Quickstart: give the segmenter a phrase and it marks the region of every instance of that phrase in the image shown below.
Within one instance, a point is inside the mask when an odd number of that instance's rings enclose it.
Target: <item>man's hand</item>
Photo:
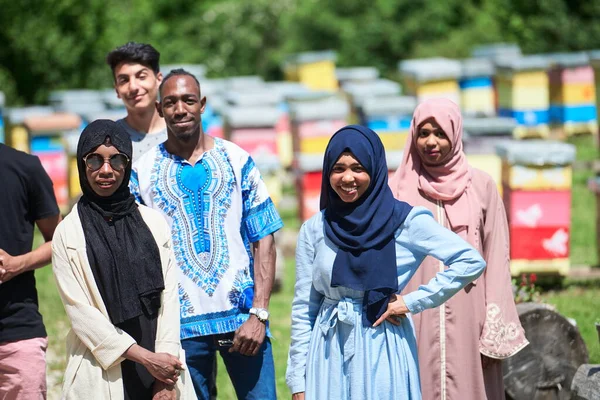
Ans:
[[[163,382],[156,380],[153,386],[153,393],[152,400],[176,400],[176,391],[174,386],[167,385]]]
[[[18,275],[24,272],[24,264],[22,261],[22,257],[14,257],[9,254],[4,250],[0,249],[0,283],[6,282]]]
[[[258,320],[257,316],[251,315],[247,321],[242,324],[234,334],[233,345],[228,352],[238,352],[243,355],[250,356],[255,356],[258,352],[266,336],[266,325]]]

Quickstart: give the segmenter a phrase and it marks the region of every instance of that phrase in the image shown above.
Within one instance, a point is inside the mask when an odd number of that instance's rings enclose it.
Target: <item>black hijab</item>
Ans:
[[[331,287],[342,286],[365,292],[363,303],[363,325],[370,326],[386,311],[390,295],[398,290],[397,266],[395,244],[395,232],[404,221],[413,207],[408,204],[395,199],[388,184],[388,171],[383,144],[377,134],[370,129],[356,125],[350,125],[341,129],[332,136],[326,149],[323,167],[320,207],[325,210],[324,226],[326,237],[339,247],[333,267]],[[344,203],[332,188],[329,179],[333,167],[343,152],[351,152],[370,175],[370,183],[368,189],[359,199],[351,203]]]
[[[156,318],[160,305],[160,298],[164,285],[159,249],[153,236],[142,217],[128,186],[131,173],[131,161],[123,172],[124,179],[114,194],[104,197],[95,193],[87,180],[85,163],[83,157],[104,143],[108,137],[112,145],[131,160],[132,152],[132,143],[128,134],[115,122],[108,120],[96,120],[88,125],[81,134],[77,149],[77,163],[80,183],[83,195],[78,203],[78,212],[85,236],[87,256],[96,282],[112,323],[116,325],[137,317]]]

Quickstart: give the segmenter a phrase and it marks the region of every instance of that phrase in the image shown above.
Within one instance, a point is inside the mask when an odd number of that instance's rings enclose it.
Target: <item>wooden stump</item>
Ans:
[[[507,397],[517,400],[546,399],[554,399],[567,400],[571,398],[571,383],[578,368],[583,364],[588,362],[588,351],[577,328],[548,305],[540,303],[522,303],[517,305],[520,320],[530,344],[514,356],[503,361],[504,380]]]
[[[573,379],[571,389],[573,400],[595,400],[600,399],[600,365],[582,364],[578,369]]]

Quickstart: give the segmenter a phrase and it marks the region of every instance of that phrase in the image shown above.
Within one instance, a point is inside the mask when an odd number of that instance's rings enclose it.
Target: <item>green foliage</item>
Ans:
[[[104,59],[108,51],[130,40],[152,43],[162,53],[162,63],[202,63],[207,65],[210,76],[258,74],[270,79],[281,79],[280,65],[287,55],[298,51],[332,49],[337,50],[339,66],[370,65],[379,68],[384,75],[394,76],[398,60],[413,57],[444,56],[458,58],[468,56],[475,45],[496,42],[517,42],[526,53],[535,53],[600,48],[600,0],[556,0],[534,1],[504,0],[336,0],[327,2],[315,0],[255,0],[251,2],[236,0],[207,0],[196,2],[177,0],[0,0],[0,89],[7,94],[9,104],[46,102],[48,91],[65,88],[98,88],[111,86],[112,80]]]

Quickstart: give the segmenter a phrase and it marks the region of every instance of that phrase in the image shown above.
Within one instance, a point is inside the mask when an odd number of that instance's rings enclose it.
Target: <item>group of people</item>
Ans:
[[[120,121],[95,120],[82,131],[76,153],[82,196],[62,222],[50,181],[37,158],[0,145],[0,173],[11,195],[0,199],[0,399],[41,399],[46,395],[45,360],[46,334],[38,306],[33,270],[51,261],[54,275],[71,327],[67,337],[67,358],[62,397],[66,399],[216,399],[216,352],[221,356],[239,399],[276,399],[274,364],[270,338],[268,305],[274,280],[276,257],[274,235],[284,225],[249,154],[231,142],[203,134],[201,119],[207,100],[196,77],[180,68],[163,77],[159,69],[159,53],[150,45],[130,42],[109,53],[107,59],[113,73],[115,89],[128,114]],[[422,102],[415,111],[401,167],[389,181],[384,148],[376,132],[354,124],[333,133],[324,155],[320,212],[301,225],[296,252],[296,283],[291,317],[292,329],[286,379],[294,399],[503,399],[501,359],[510,357],[528,344],[516,312],[510,284],[507,220],[502,203],[491,177],[469,166],[462,150],[462,125],[459,107],[447,99]],[[38,226],[46,242],[31,252],[34,225]]]

